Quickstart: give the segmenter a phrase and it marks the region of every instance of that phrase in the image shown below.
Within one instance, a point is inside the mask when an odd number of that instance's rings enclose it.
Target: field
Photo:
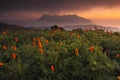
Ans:
[[[45,29],[47,30],[18,30],[14,31],[10,30],[4,31],[0,33],[0,80],[120,80],[120,34],[116,32],[112,33],[113,32],[105,32],[102,30],[94,30],[94,31],[86,29],[87,30],[76,29],[72,31],[67,31],[59,29],[55,29],[49,30]]]

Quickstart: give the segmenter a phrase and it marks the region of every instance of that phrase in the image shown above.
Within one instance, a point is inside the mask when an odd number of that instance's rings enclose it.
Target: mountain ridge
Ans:
[[[11,24],[6,23],[2,22],[0,22],[0,31],[4,31],[9,29],[13,30],[22,29],[28,29],[24,27],[19,25]]]
[[[41,23],[45,25],[55,25],[53,24],[58,25],[76,25],[74,24],[78,25],[89,24],[93,24],[91,20],[89,19],[85,19],[87,18],[80,17],[76,15],[61,15],[63,16],[55,15],[46,15],[46,14],[40,17],[41,18],[36,19],[36,21]]]

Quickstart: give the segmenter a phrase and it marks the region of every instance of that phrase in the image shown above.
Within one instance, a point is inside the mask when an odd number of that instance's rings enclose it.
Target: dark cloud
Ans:
[[[97,7],[115,7],[120,5],[120,0],[0,0],[0,13],[19,11],[36,11],[43,12],[47,12],[51,11],[49,12],[56,11],[54,12],[65,11],[70,11],[79,10],[79,11],[91,9]]]

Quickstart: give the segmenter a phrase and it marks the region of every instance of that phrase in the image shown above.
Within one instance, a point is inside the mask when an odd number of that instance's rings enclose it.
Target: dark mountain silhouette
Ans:
[[[13,25],[1,22],[0,23],[0,31],[8,30],[12,29],[11,30],[23,29],[27,29],[25,27],[17,25]]]
[[[60,25],[64,25],[62,26],[67,25],[83,25],[92,24],[92,21],[88,19],[83,18],[76,15],[66,15],[60,16],[56,15],[50,16],[52,15],[43,15],[43,16],[37,19],[36,21],[42,23],[44,25],[55,25],[53,24]]]

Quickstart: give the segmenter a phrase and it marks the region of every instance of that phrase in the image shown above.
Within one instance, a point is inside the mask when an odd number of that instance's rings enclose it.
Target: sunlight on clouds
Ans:
[[[92,19],[120,19],[120,8],[96,8],[94,9],[90,10],[92,11],[87,12],[83,12],[83,13],[80,12],[76,13],[80,16],[81,16]]]

